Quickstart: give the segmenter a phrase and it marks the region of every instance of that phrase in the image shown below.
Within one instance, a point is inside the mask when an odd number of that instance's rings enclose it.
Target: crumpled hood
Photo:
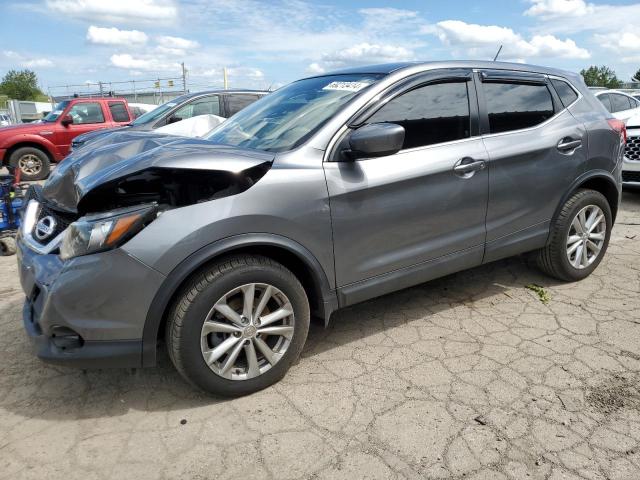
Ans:
[[[73,143],[80,143],[85,146],[87,143],[92,142],[100,138],[115,132],[119,132],[129,131],[133,128],[130,126],[122,126],[124,127],[109,128],[94,130],[83,134],[78,136],[73,139]]]
[[[78,150],[67,157],[53,172],[43,187],[44,198],[58,209],[77,214],[77,206],[84,196],[93,189],[99,186],[148,169],[157,168],[231,172],[237,173],[262,164],[272,162],[275,156],[270,153],[215,144],[205,140],[148,132],[115,132],[95,141],[90,148]]]

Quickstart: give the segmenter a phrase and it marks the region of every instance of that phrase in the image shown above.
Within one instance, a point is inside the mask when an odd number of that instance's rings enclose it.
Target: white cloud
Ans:
[[[178,15],[178,10],[173,0],[46,0],[46,5],[52,11],[70,17],[91,21],[100,21],[114,23],[145,23],[154,24],[162,23],[166,24],[174,22]]]
[[[510,28],[492,25],[484,25],[470,24],[457,20],[447,20],[423,30],[428,33],[434,33],[445,45],[466,49],[469,55],[491,57],[496,51],[503,44],[502,57],[548,57],[585,59],[590,57],[589,51],[576,45],[574,41],[570,39],[562,40],[552,35],[535,35],[528,41]]]
[[[313,62],[307,67],[307,71],[311,73],[322,73],[327,70],[356,65],[385,63],[409,60],[413,58],[413,52],[405,47],[381,44],[370,44],[365,42],[349,47],[329,53],[323,54],[320,62]]]
[[[171,36],[161,36],[157,38],[158,44],[163,47],[168,48],[183,50],[193,49],[199,47],[199,43],[197,41],[189,40],[184,38]]]
[[[105,45],[141,45],[146,43],[148,39],[147,35],[143,32],[136,30],[120,30],[114,27],[110,28],[104,28],[91,25],[88,29],[86,37],[87,41],[94,44]]]
[[[36,58],[34,59],[30,59],[22,61],[21,64],[23,67],[30,68],[50,68],[55,66],[54,62],[49,59],[45,58]]]
[[[632,32],[624,32],[622,33],[616,32],[611,34],[605,35],[596,34],[594,38],[601,46],[607,49],[612,50],[618,53],[640,52],[640,34]]]
[[[593,4],[588,4],[583,0],[529,0],[533,4],[525,13],[525,15],[534,16],[540,16],[544,18],[562,17],[569,16],[582,16],[587,14],[593,12],[594,8]]]
[[[153,71],[169,71],[179,73],[181,68],[179,63],[172,62],[168,62],[155,56],[137,56],[135,57],[129,54],[115,54],[110,57],[111,64],[116,67],[130,70]]]
[[[525,12],[529,15],[537,16],[545,20],[534,27],[537,32],[550,33],[562,33],[566,34],[587,32],[589,31],[614,34],[623,31],[637,29],[637,20],[640,16],[640,3],[621,5],[596,4],[580,2],[584,7],[578,5],[576,9],[563,13],[562,9],[550,10],[546,14],[544,9],[535,10],[536,14],[529,13],[536,5]],[[570,3],[576,7],[575,0],[571,0]]]

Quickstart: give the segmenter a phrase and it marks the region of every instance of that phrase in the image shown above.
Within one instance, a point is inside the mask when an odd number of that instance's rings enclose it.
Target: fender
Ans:
[[[612,173],[605,170],[592,170],[584,173],[574,180],[561,199],[557,207],[551,220],[551,224],[552,226],[560,213],[562,208],[571,195],[583,184],[592,180],[603,180],[605,181],[618,192],[617,197],[617,204],[612,206],[613,214],[613,219],[615,222],[615,214],[621,199],[622,192],[621,185],[616,180]],[[549,241],[550,233],[547,242]]]
[[[327,323],[332,312],[338,308],[338,301],[335,291],[331,289],[325,272],[321,265],[312,253],[302,245],[286,237],[274,234],[262,233],[252,233],[231,236],[212,243],[200,249],[189,256],[171,271],[154,297],[148,312],[143,329],[142,367],[152,366],[156,365],[156,353],[158,333],[164,317],[165,312],[174,296],[185,280],[197,269],[215,258],[242,248],[262,246],[278,247],[288,251],[301,260],[313,276],[314,283],[318,288],[320,297],[318,301],[321,314]]]
[[[63,158],[58,153],[56,146],[49,140],[39,135],[31,134],[18,134],[9,138],[9,139],[2,148],[9,150],[23,143],[36,144],[42,147],[54,161],[59,161]],[[8,156],[6,160],[8,161]]]

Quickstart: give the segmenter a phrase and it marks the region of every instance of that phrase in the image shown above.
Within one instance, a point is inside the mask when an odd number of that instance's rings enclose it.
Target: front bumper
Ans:
[[[26,296],[23,312],[24,327],[34,346],[37,356],[46,362],[83,368],[128,367],[142,367],[142,336],[145,319],[155,293],[165,277],[120,249],[75,258],[63,263],[56,254],[40,254],[29,248],[19,234],[17,254],[21,284]]]
[[[622,170],[623,186],[631,186],[640,187],[640,158],[638,153],[640,142],[640,129],[636,128],[632,129],[628,129],[628,145],[633,141],[633,158],[630,158],[628,151],[626,155],[625,154]]]

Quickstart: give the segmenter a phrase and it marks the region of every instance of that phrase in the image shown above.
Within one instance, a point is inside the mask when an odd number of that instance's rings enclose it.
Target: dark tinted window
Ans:
[[[403,149],[412,148],[466,138],[470,137],[470,113],[467,86],[466,82],[427,85],[410,91],[391,100],[370,118],[366,123],[394,123],[405,127],[405,137]]]
[[[609,94],[610,99],[612,108],[612,112],[617,112],[630,109],[631,105],[629,100],[625,95],[613,94]]]
[[[546,85],[536,85],[509,83],[483,83],[483,88],[486,101],[491,133],[495,133],[521,129],[531,127],[541,123],[552,117],[554,113],[552,97]]]
[[[599,95],[597,98],[605,107],[609,112],[613,112],[609,96],[609,94],[602,94],[604,95]]]
[[[129,114],[123,102],[109,102],[109,108],[114,122],[128,122],[130,119]]]
[[[260,96],[253,94],[231,94],[227,96],[228,116],[232,116],[233,115],[260,98]]]
[[[555,79],[552,79],[551,81],[557,93],[560,98],[563,105],[567,107],[577,100],[578,95],[575,91],[567,82]]]

